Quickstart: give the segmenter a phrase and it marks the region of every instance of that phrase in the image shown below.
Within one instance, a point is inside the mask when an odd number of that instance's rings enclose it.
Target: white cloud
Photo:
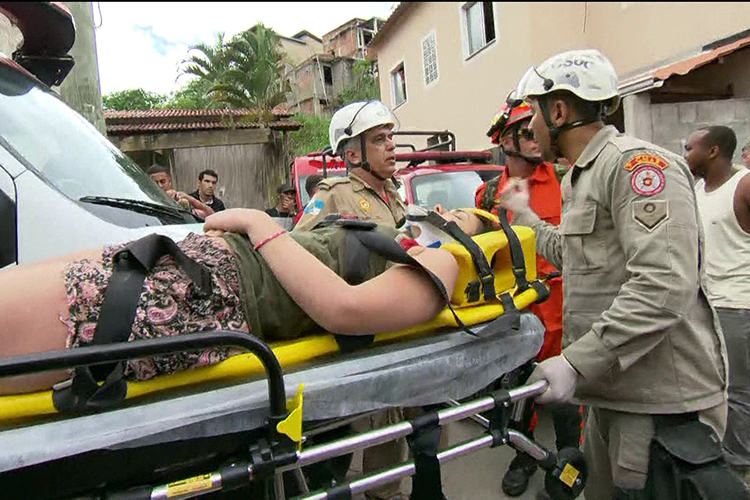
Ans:
[[[241,3],[221,2],[141,3],[104,2],[99,5],[101,20],[95,3],[94,22],[101,25],[96,31],[97,52],[102,93],[141,87],[154,92],[167,93],[180,87],[184,79],[175,84],[179,64],[187,55],[188,46],[199,42],[212,43],[217,32],[223,31],[230,36],[248,28],[260,21],[286,37],[305,29],[319,37],[353,18],[388,17],[397,3],[390,2],[265,2]]]

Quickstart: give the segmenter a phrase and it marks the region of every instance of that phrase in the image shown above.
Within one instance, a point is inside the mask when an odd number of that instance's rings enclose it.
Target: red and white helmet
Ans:
[[[491,126],[486,135],[491,138],[492,144],[499,144],[501,138],[509,128],[515,124],[532,117],[532,109],[529,105],[522,101],[518,100],[513,102],[506,102],[497,114],[492,118]]]

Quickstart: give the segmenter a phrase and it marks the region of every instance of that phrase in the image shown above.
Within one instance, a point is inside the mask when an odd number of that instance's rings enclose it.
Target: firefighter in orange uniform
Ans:
[[[559,180],[567,170],[567,166],[543,162],[539,147],[527,125],[532,116],[532,109],[526,104],[510,97],[494,118],[487,134],[493,144],[499,145],[509,160],[503,174],[479,186],[475,198],[477,207],[498,214],[497,198],[509,181],[514,178],[528,180],[531,209],[544,221],[556,225],[560,224],[562,200]],[[536,360],[541,361],[560,354],[562,347],[562,279],[557,277],[549,280],[550,296],[545,302],[533,305],[530,310],[540,318],[546,329],[544,342]],[[552,405],[551,410],[556,437],[557,449],[579,446],[581,427],[581,407],[570,404]],[[538,466],[532,457],[519,451],[507,470],[502,483],[503,491],[510,496],[519,496],[527,489],[530,478]],[[540,276],[546,276],[558,270],[537,254],[537,268]],[[525,429],[518,429],[531,435],[536,425],[536,413],[529,412]],[[509,212],[508,217],[512,223],[513,214]]]

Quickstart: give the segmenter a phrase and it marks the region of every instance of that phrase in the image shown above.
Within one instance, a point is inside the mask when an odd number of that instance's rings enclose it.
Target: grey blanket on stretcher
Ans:
[[[472,328],[481,337],[473,337],[458,329],[414,340],[366,349],[346,356],[333,356],[287,370],[285,376],[286,397],[293,397],[300,383],[305,383],[303,415],[306,421],[343,417],[391,406],[421,406],[469,396],[535,356],[543,343],[544,329],[538,318],[529,312],[521,315],[520,329],[482,337],[483,324]],[[136,402],[121,408],[92,415],[62,418],[58,416],[50,421],[2,431],[0,436],[0,472],[37,464],[98,449],[119,449],[166,443],[197,437],[211,437],[261,427],[268,414],[267,385],[265,378],[207,390],[194,387],[180,392]]]

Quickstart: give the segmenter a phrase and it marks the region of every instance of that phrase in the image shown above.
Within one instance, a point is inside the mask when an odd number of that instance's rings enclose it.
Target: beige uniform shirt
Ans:
[[[386,181],[385,189],[388,199],[388,203],[367,183],[353,172],[349,172],[347,177],[338,177],[325,179],[318,184],[319,190],[316,194],[308,203],[302,216],[295,227],[294,231],[308,231],[314,228],[328,214],[355,215],[360,219],[394,227],[400,226],[404,222],[406,211],[406,206],[399,196],[394,184],[391,180]]]
[[[515,223],[532,226],[537,232],[537,251],[562,271],[564,286],[564,355],[582,376],[575,397],[585,404],[621,411],[641,413],[678,413],[706,409],[723,402],[726,383],[726,352],[718,320],[703,291],[706,276],[699,263],[703,241],[689,169],[682,158],[652,144],[620,134],[609,125],[597,133],[562,181],[563,205],[561,224],[557,228],[528,213],[517,214]]]

